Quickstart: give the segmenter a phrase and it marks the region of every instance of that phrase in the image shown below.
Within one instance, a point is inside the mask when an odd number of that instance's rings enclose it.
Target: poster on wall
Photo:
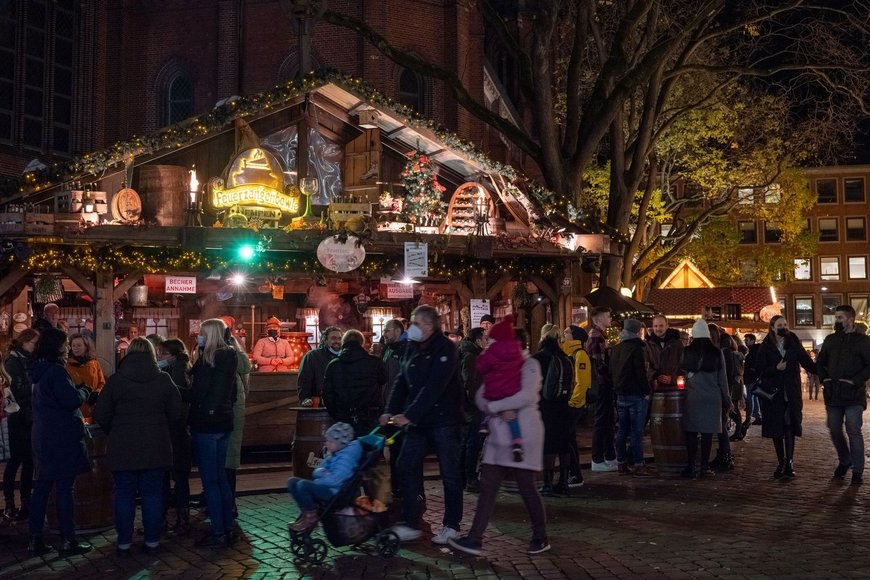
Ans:
[[[485,299],[471,299],[470,303],[471,321],[471,328],[479,327],[481,318],[485,315],[491,314],[490,308],[491,302]]]
[[[405,242],[404,247],[404,270],[405,276],[409,278],[424,277],[428,276],[428,244],[416,242]]]

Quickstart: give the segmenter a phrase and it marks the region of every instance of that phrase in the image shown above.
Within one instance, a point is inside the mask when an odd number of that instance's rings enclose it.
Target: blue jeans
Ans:
[[[118,548],[129,548],[132,543],[135,514],[135,502],[137,492],[142,496],[142,515],[145,545],[156,547],[159,543],[164,514],[166,469],[149,469],[144,470],[114,471],[114,514]]]
[[[432,427],[410,427],[405,430],[403,444],[397,467],[402,481],[403,503],[403,516],[405,524],[413,528],[419,528],[421,517],[421,500],[423,492],[423,461],[430,448],[434,449],[438,457],[441,477],[444,489],[445,509],[443,524],[457,530],[462,517],[463,507],[463,492],[460,469],[460,429],[459,425]]]
[[[757,396],[751,395],[747,395],[747,418],[751,417],[759,419],[762,419],[762,412],[760,403]]]
[[[56,506],[61,537],[65,539],[72,539],[75,535],[73,490],[74,476],[56,480],[49,480],[38,478],[35,484],[30,505],[29,528],[30,536],[42,535],[49,495],[53,486],[55,490]]]
[[[618,430],[615,438],[617,459],[618,463],[624,463],[626,459],[626,441],[630,433],[634,465],[639,466],[644,465],[643,441],[644,427],[646,422],[648,401],[641,395],[618,395],[617,399],[618,421]]]
[[[233,505],[233,498],[227,478],[225,467],[230,433],[193,433],[193,439],[194,451],[211,522],[212,533],[218,537],[232,531],[233,523],[232,509]]]
[[[853,473],[863,473],[864,467],[864,441],[862,430],[864,408],[860,405],[855,405],[843,407],[826,405],[827,419],[827,426],[830,432],[831,438],[837,453],[840,465],[852,465]],[[845,419],[845,430],[848,435],[848,445],[843,432],[843,425]]]
[[[301,510],[308,510],[316,508],[318,504],[326,504],[335,495],[331,489],[327,486],[318,484],[310,480],[295,477],[291,477],[288,481],[287,487],[290,494],[294,499]]]

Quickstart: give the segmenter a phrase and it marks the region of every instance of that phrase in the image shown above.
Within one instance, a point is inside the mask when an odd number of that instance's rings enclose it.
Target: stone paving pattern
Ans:
[[[424,540],[404,545],[398,555],[390,559],[332,547],[323,566],[297,563],[288,551],[287,523],[295,518],[298,509],[286,495],[271,493],[239,498],[242,538],[233,548],[218,551],[194,549],[193,542],[207,531],[207,523],[198,519],[191,535],[164,538],[159,555],[147,556],[139,545],[134,545],[134,557],[125,560],[114,555],[114,530],[90,537],[95,549],[91,554],[66,560],[54,556],[26,559],[27,525],[0,527],[0,578],[316,578],[333,579],[388,578],[477,580],[509,578],[870,578],[870,541],[865,514],[870,485],[854,486],[831,477],[836,460],[824,426],[824,410],[821,402],[805,401],[805,436],[797,441],[796,478],[790,482],[772,479],[776,459],[770,441],[761,439],[759,427],[752,427],[746,441],[733,444],[738,469],[714,479],[692,481],[652,477],[638,478],[586,471],[586,485],[567,498],[546,498],[552,551],[534,556],[525,553],[530,535],[520,497],[503,493],[484,543],[485,554],[479,558],[455,553]],[[428,481],[428,522],[438,531],[443,506],[439,481]],[[466,493],[464,529],[470,523],[476,496]]]

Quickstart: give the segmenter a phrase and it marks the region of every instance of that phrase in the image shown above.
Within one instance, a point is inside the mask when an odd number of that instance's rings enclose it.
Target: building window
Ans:
[[[823,281],[837,281],[840,279],[839,264],[839,257],[820,257],[820,279]]]
[[[842,297],[839,295],[822,295],[822,326],[831,326],[834,324],[836,311],[836,307],[841,304]]]
[[[754,204],[755,200],[755,193],[753,188],[738,188],[738,205],[750,205]]]
[[[756,225],[755,221],[739,221],[739,229],[741,237],[740,242],[742,244],[756,244],[758,240]]]
[[[193,115],[193,84],[189,76],[185,74],[177,73],[168,84],[168,96],[166,125],[169,125],[177,123],[187,119]]]
[[[868,305],[870,305],[870,298],[866,295],[852,295],[850,298],[850,303],[856,312],[856,320],[867,320],[868,314]]]
[[[858,178],[844,178],[844,194],[845,202],[858,202],[863,203],[865,200],[865,182],[863,177]]]
[[[819,218],[819,241],[824,242],[835,242],[839,240],[838,229],[838,222],[837,218]]]
[[[828,203],[837,203],[837,184],[836,179],[816,179],[816,189],[819,204]]]
[[[815,326],[813,304],[813,297],[795,297],[795,326]]]
[[[778,184],[771,184],[765,191],[765,204],[776,204],[780,202],[782,197],[781,192],[781,186]]]
[[[846,217],[846,241],[866,241],[867,238],[866,233],[866,218],[862,217]]]
[[[404,69],[401,74],[399,80],[399,102],[421,114],[425,114],[424,84],[421,75],[409,69]]]
[[[778,296],[778,303],[780,310],[780,314],[787,319],[789,319],[787,307],[787,296]]]
[[[849,278],[852,279],[867,279],[867,256],[848,256]]]
[[[764,229],[764,243],[779,243],[781,238],[782,232],[779,225],[775,222],[765,222]]]
[[[812,280],[811,260],[808,258],[799,258],[794,260],[795,266],[794,275],[795,281],[807,281]]]

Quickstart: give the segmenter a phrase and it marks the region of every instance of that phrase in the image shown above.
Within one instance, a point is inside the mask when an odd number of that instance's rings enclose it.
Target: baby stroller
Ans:
[[[361,495],[371,496],[368,487],[368,475],[381,457],[386,441],[385,437],[377,434],[379,427],[367,435],[358,438],[363,448],[363,454],[352,476],[319,512],[318,522],[322,523],[327,540],[334,547],[352,546],[356,549],[361,549],[363,543],[375,537],[375,550],[383,557],[391,557],[397,553],[400,545],[400,538],[389,528],[387,511],[375,512],[366,506],[358,507],[355,500]],[[324,561],[328,552],[327,544],[322,539],[310,537],[315,527],[301,533],[290,530],[290,546],[292,554],[302,560],[319,563]],[[392,443],[395,434],[388,442]]]

